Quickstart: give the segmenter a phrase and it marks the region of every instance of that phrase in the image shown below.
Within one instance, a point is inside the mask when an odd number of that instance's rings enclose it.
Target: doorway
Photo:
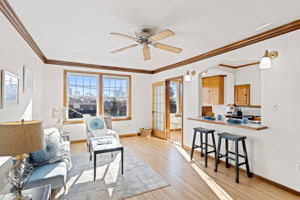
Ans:
[[[184,145],[183,144],[183,78],[184,77],[180,76],[178,77],[170,78],[165,81],[166,89],[166,125],[167,139],[172,142],[180,146]]]

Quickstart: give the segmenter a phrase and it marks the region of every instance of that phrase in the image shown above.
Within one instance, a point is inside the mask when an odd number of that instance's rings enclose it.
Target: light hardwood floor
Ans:
[[[255,178],[249,178],[243,173],[240,174],[240,183],[236,185],[234,177],[234,168],[232,167],[228,169],[221,163],[217,173],[214,172],[213,167],[213,161],[209,159],[208,169],[204,167],[203,158],[199,157],[199,152],[195,154],[193,163],[188,161],[189,152],[187,152],[181,148],[167,141],[154,138],[148,138],[137,136],[133,137],[121,138],[121,143],[132,150],[143,160],[169,182],[170,186],[143,194],[130,198],[132,200],[176,200],[174,199],[183,200],[213,200],[222,199],[215,194],[211,188],[212,187],[218,190],[218,188],[207,178],[202,179],[192,166],[199,166],[200,171],[204,172],[233,199],[238,200],[299,200],[300,197],[294,195],[267,183]],[[71,144],[71,149],[72,153],[77,153],[87,151],[86,143]]]

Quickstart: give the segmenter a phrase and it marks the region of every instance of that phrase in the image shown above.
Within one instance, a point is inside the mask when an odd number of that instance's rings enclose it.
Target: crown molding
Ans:
[[[272,38],[300,29],[300,19],[297,20],[289,23],[270,30],[238,41],[222,47],[213,50],[182,61],[163,67],[157,69],[153,71],[154,74],[157,73],[176,68],[196,62],[210,58],[216,56],[244,47],[263,41]]]
[[[46,57],[43,53],[38,46],[29,33],[22,22],[21,22],[19,18],[8,2],[7,0],[0,0],[0,9],[4,15],[18,32],[21,36],[32,49],[40,59],[44,62],[48,59]]]
[[[80,67],[98,69],[115,71],[130,72],[137,73],[152,74],[152,71],[148,70],[143,70],[139,69],[129,68],[110,66],[99,65],[75,62],[64,61],[48,59],[38,46],[28,31],[15,12],[7,0],[0,0],[0,10],[12,25],[31,48],[35,53],[42,61],[43,63],[48,64],[53,64],[63,66],[67,66]]]
[[[238,49],[244,47],[275,37],[300,29],[300,19],[259,34],[249,37],[219,48],[213,50],[173,64],[162,67],[152,71],[150,70],[143,70],[139,69],[109,66],[93,64],[75,62],[67,61],[63,61],[52,59],[47,59],[47,58],[38,46],[29,33],[26,28],[10,5],[7,0],[0,0],[0,10],[12,25],[26,42],[32,49],[41,60],[46,64],[53,64],[63,66],[68,66],[89,68],[107,70],[128,72],[149,74],[153,74],[169,70],[203,60]]]
[[[254,65],[257,65],[261,62],[254,62],[246,64],[235,66],[223,64],[219,64],[219,66],[224,67],[236,69],[240,68]]]
[[[86,68],[99,69],[104,70],[119,71],[128,72],[139,73],[148,74],[152,74],[152,71],[148,70],[144,70],[131,68],[127,68],[110,66],[101,65],[84,63],[75,62],[65,61],[55,60],[51,59],[47,59],[45,62],[45,64],[48,64],[66,66],[79,67]]]

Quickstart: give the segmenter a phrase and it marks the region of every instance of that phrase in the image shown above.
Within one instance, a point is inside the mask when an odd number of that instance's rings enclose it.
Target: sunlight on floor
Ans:
[[[218,197],[221,200],[233,200],[215,181],[211,178],[199,167],[194,163],[191,163],[192,168],[196,171],[196,172],[205,182]],[[173,145],[190,164],[191,160],[190,162],[190,156],[183,148],[176,145]]]
[[[92,169],[88,170],[86,170],[83,172],[82,173],[78,179],[75,184],[80,184],[82,183],[94,181],[93,179],[94,175],[94,170]],[[104,175],[105,177],[105,172],[107,171],[108,165],[107,163],[106,165],[100,166],[97,167],[96,179],[103,179]]]
[[[118,177],[119,169],[120,169],[121,155],[119,152],[117,155],[116,154],[114,160],[110,163],[107,171],[104,178],[105,183],[108,184],[115,183]]]
[[[221,200],[233,200],[221,187],[202,170],[200,170],[202,169],[195,164],[193,162],[191,165],[192,167],[197,173],[206,183],[219,198]]]

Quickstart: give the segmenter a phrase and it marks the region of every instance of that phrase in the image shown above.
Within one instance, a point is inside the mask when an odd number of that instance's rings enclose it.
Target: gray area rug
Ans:
[[[121,158],[121,154],[116,152],[112,159],[111,153],[99,154],[97,156],[97,172],[96,181],[93,181],[93,160],[89,162],[89,153],[73,154],[71,158],[73,166],[68,174],[67,187],[67,192],[60,199],[81,200],[95,200],[93,199],[102,200],[116,200],[128,198],[140,194],[164,187],[169,185],[159,174],[146,164],[135,154],[128,148],[124,147],[124,174],[121,176],[120,164]]]

